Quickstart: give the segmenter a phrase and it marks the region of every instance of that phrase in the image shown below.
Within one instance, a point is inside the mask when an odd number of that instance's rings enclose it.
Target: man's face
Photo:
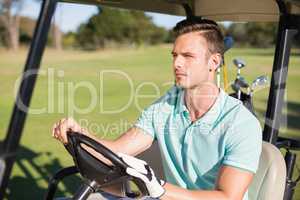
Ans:
[[[205,39],[200,32],[190,32],[192,33],[187,33],[179,36],[175,41],[172,53],[173,57],[173,66],[176,84],[177,85],[183,88],[188,89],[194,88],[201,85],[205,83],[209,80],[209,69],[208,60],[210,53],[208,53],[208,47],[207,43]]]

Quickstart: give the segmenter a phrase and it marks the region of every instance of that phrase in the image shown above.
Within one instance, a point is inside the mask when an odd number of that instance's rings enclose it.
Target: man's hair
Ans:
[[[202,19],[199,17],[192,17],[181,21],[177,23],[173,30],[176,38],[181,35],[192,32],[200,32],[201,35],[206,39],[208,46],[209,52],[213,54],[214,53],[220,53],[223,57],[224,51],[224,38],[220,28],[219,27],[216,22],[206,19]]]

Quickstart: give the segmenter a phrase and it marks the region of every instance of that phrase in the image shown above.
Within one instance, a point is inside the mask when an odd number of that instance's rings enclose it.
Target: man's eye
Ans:
[[[187,54],[183,56],[187,58],[192,58],[194,56]]]

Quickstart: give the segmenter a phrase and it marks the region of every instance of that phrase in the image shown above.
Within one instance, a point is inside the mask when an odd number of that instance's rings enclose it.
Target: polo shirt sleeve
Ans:
[[[262,130],[259,122],[249,111],[242,110],[247,108],[241,108],[242,112],[239,112],[234,121],[231,127],[227,132],[225,136],[226,138],[225,151],[225,155],[223,160],[223,164],[235,167],[249,171],[255,173],[258,167],[261,152],[262,148]]]
[[[154,126],[154,122],[153,118],[155,110],[155,104],[153,104],[148,107],[149,108],[144,109],[139,117],[135,123],[134,126],[139,128],[143,130],[144,132],[144,133],[148,134],[154,138],[154,139],[156,138],[155,133]]]

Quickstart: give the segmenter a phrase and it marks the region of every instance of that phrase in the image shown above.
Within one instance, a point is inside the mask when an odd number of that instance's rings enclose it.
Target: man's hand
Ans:
[[[85,133],[84,129],[80,127],[80,126],[74,119],[70,118],[63,118],[53,125],[52,132],[52,136],[63,143],[66,144],[68,143],[67,136],[67,131],[79,132],[81,133],[88,134],[86,133]]]
[[[162,180],[158,180],[155,176],[154,172],[150,166],[144,161],[128,155],[122,153],[118,153],[118,154],[127,165],[129,165],[129,166],[126,170],[127,174],[128,174],[141,180],[144,182],[148,191],[150,196],[153,198],[158,198],[162,196],[165,192],[165,190],[162,186],[166,183]]]

